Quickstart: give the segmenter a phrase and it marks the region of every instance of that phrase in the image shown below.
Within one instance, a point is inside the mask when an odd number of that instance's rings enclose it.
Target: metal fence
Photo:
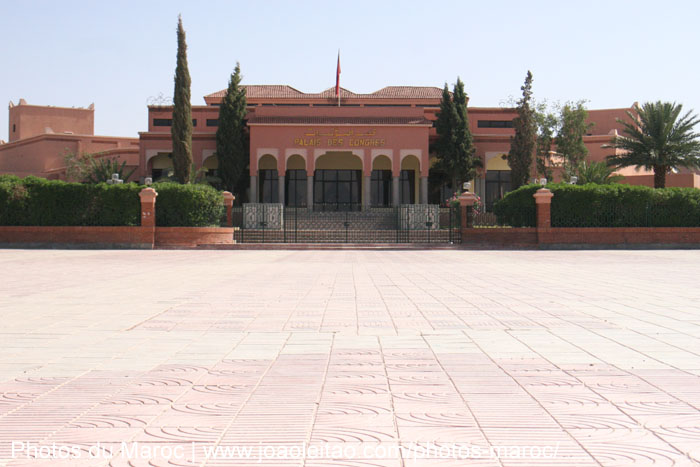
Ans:
[[[242,243],[453,243],[461,243],[459,208],[436,208],[430,211],[436,214],[424,216],[417,220],[407,206],[391,207],[381,207],[325,205],[314,205],[313,209],[302,207],[284,207],[271,205],[260,205],[253,222],[249,214],[247,220],[243,207],[234,207],[232,214],[235,231],[235,240]]]
[[[664,203],[649,203],[636,205],[626,204],[595,203],[585,206],[570,207],[563,209],[553,202],[551,213],[551,227],[691,227],[700,225],[700,217],[697,211],[676,203],[672,204]]]

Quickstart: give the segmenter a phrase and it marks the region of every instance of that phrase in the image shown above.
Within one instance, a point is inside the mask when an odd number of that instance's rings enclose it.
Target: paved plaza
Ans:
[[[37,251],[1,250],[0,259],[0,466],[19,465],[406,466],[687,466],[700,464],[700,251]]]

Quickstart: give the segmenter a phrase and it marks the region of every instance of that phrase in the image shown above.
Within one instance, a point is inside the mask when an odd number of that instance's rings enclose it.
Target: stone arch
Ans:
[[[278,166],[277,163],[277,159],[275,155],[269,154],[264,154],[259,157],[258,164],[258,170],[277,170]]]
[[[382,154],[378,154],[373,157],[372,164],[372,170],[392,170],[392,162],[390,157],[386,155]]]
[[[363,162],[362,157],[350,151],[328,151],[322,154],[321,154],[316,157],[315,166],[316,169],[338,169],[363,170]]]
[[[287,170],[306,170],[306,162],[305,157],[300,154],[290,154],[287,158],[286,166]]]
[[[202,166],[203,168],[207,169],[207,172],[214,171],[218,169],[219,168],[219,164],[218,157],[214,154],[212,154],[204,159]]]
[[[507,159],[507,155],[504,153],[490,153],[486,155],[486,162],[485,167],[486,171],[493,170],[511,170],[508,164]]]

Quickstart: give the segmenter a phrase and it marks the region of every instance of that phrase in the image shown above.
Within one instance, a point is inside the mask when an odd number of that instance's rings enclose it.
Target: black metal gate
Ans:
[[[314,205],[313,210],[306,207],[286,207],[281,210],[279,205],[262,205],[255,219],[244,219],[243,208],[239,207],[234,208],[233,217],[235,230],[235,240],[242,243],[436,243],[461,244],[461,224],[459,216],[460,210],[456,207],[447,207],[436,209],[436,216],[429,215],[419,222],[412,218],[411,210],[405,206],[393,207],[372,207],[328,205]]]

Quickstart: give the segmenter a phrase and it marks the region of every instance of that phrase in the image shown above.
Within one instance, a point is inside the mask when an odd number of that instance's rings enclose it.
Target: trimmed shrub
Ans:
[[[159,193],[156,199],[156,226],[190,226],[195,227],[220,226],[222,217],[225,213],[222,194],[211,186],[200,184],[184,185],[166,182],[153,184],[153,188]]]
[[[494,213],[497,217],[497,221],[499,225],[509,225],[513,227],[534,227],[536,224],[536,209],[533,194],[542,186],[534,184],[521,186],[517,189],[506,194],[503,199],[497,201],[494,206]]]
[[[134,183],[116,185],[71,183],[34,177],[19,178],[14,176],[0,176],[0,225],[29,226],[140,226],[140,202],[139,193],[144,187]],[[158,183],[153,186],[159,194],[156,200],[156,225],[161,226],[219,226],[225,214],[222,194],[208,185],[181,185],[173,183]]]
[[[670,188],[658,189],[642,186],[634,186],[623,184],[587,185],[547,184],[554,195],[551,208],[551,221],[553,227],[700,227],[700,190],[693,188]],[[532,196],[540,187],[536,185],[528,185],[509,193],[496,203],[494,210],[500,222],[517,227],[524,226],[536,226],[535,202]]]
[[[0,176],[0,225],[49,226],[137,226],[140,221],[140,202],[138,194],[141,188],[135,183],[119,185],[68,183],[61,181],[32,177],[21,178],[10,176]]]

